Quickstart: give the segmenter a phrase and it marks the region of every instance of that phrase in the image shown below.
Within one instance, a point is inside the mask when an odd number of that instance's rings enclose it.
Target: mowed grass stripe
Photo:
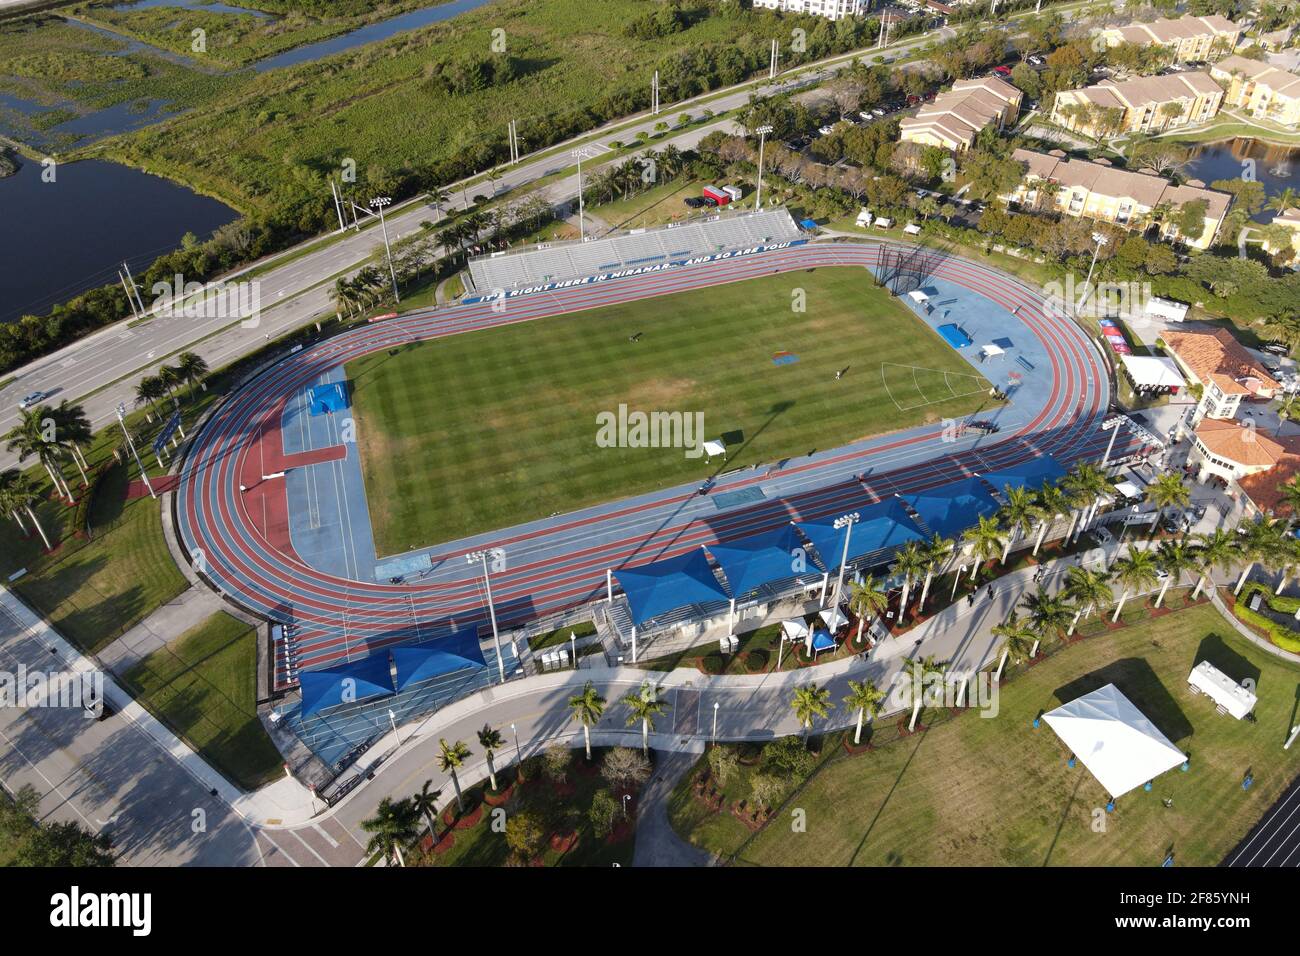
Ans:
[[[953,372],[973,385],[984,381],[943,340],[857,268],[834,268],[772,276],[425,342],[363,358],[348,365],[370,509],[379,553],[391,554],[578,508],[706,478],[719,464],[686,458],[681,448],[599,448],[597,416],[626,404],[631,411],[704,413],[704,438],[739,433],[744,441],[730,443],[728,468],[772,462],[980,408],[990,401],[984,393],[951,398],[942,373]],[[934,404],[899,412],[880,374],[884,362],[928,368],[926,393]],[[799,362],[777,367],[772,360],[779,350],[796,354]],[[806,311],[792,309],[796,289],[804,291]]]

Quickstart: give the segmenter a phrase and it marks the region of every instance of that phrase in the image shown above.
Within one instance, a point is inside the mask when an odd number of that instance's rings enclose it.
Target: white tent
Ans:
[[[916,303],[921,304],[928,302],[929,296],[924,291],[918,290],[914,290],[907,293],[909,297]]]
[[[838,607],[834,607],[825,609],[819,612],[819,617],[828,629],[833,633],[839,628],[847,624],[849,619],[840,611]]]
[[[1043,718],[1114,799],[1182,763],[1187,759],[1112,683],[1045,714]]]
[[[903,232],[910,235],[918,235],[922,231],[920,226],[914,223],[910,223],[904,227]]]
[[[1204,693],[1235,718],[1242,719],[1253,710],[1257,702],[1257,695],[1231,679],[1208,661],[1200,661],[1189,674],[1188,683],[1193,689]]]
[[[990,343],[982,346],[980,352],[981,360],[992,357],[1005,356],[1005,350],[998,345]]]
[[[1177,391],[1185,386],[1185,382],[1174,361],[1168,358],[1149,356],[1121,355],[1120,360],[1129,379],[1135,388],[1139,390],[1170,389]]]
[[[703,449],[707,457],[720,456],[725,455],[725,444],[720,440],[715,439],[703,441]]]
[[[792,642],[806,640],[810,633],[808,625],[801,618],[796,618],[782,621],[781,626],[786,639]]]

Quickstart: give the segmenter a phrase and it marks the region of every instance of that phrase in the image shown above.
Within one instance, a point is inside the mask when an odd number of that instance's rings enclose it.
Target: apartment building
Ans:
[[[1205,61],[1211,57],[1233,52],[1239,41],[1242,31],[1240,27],[1222,16],[1216,14],[1204,17],[1186,16],[1175,19],[1162,18],[1149,23],[1136,23],[1123,27],[1112,27],[1101,30],[1100,35],[1110,47],[1131,43],[1143,46],[1157,45],[1169,48],[1173,52],[1174,62],[1180,63]]]
[[[1224,99],[1224,90],[1207,72],[1193,71],[1160,76],[1138,77],[1122,81],[1107,80],[1094,86],[1057,93],[1051,115],[1051,121],[1069,130],[1099,139],[1106,139],[1121,134],[1137,132],[1157,132],[1172,128],[1206,123],[1216,115]]]
[[[1211,66],[1211,76],[1226,87],[1225,104],[1245,110],[1252,118],[1269,120],[1290,128],[1300,127],[1300,76],[1280,69],[1264,62],[1233,55]]]
[[[1294,254],[1300,254],[1300,208],[1290,208],[1275,215],[1270,225],[1286,228],[1290,235],[1289,244],[1275,243],[1267,239],[1263,244],[1264,250],[1273,256],[1289,248]]]
[[[914,117],[904,118],[900,123],[900,141],[940,147],[958,153],[964,152],[970,148],[981,130],[993,124],[999,131],[1018,118],[1023,93],[1013,85],[994,76],[956,81],[950,90],[937,96],[933,102],[924,105]]]
[[[1162,336],[1166,351],[1176,362],[1189,382],[1199,385],[1202,393],[1192,420],[1211,419],[1229,420],[1235,418],[1243,399],[1271,401],[1282,387],[1237,341],[1228,330],[1220,328],[1213,331],[1166,331]]]
[[[1198,184],[1176,185],[1157,175],[1120,169],[1103,160],[1069,159],[1060,149],[1045,153],[1017,148],[1011,157],[1026,166],[1025,177],[1016,189],[1002,198],[1026,208],[1103,221],[1131,229],[1145,230],[1152,225],[1151,212],[1162,205],[1176,210],[1188,202],[1202,200],[1206,203],[1205,225],[1201,236],[1180,237],[1171,222],[1160,222],[1161,238],[1180,238],[1191,247],[1205,250],[1214,242],[1232,200],[1231,194],[1204,188]]]
[[[783,12],[821,16],[833,21],[851,17],[861,16],[866,10],[868,6],[867,0],[753,0],[753,7],[777,10]]]

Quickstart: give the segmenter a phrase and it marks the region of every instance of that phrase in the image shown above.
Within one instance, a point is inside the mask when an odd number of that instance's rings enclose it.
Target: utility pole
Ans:
[[[332,177],[331,175],[330,182],[332,195],[335,206],[340,228],[340,232],[346,230],[346,223],[344,218],[342,205],[340,196]]]
[[[138,319],[139,315],[134,298],[132,297],[132,293],[123,271],[119,268],[119,278],[128,297],[128,301],[131,311],[133,319]]]
[[[763,162],[765,140],[765,136],[773,132],[773,128],[770,124],[759,127],[756,131],[760,136],[760,148],[758,162],[757,191],[756,194],[755,211],[761,210],[761,198],[762,184]]]
[[[122,402],[116,406],[116,413],[128,445],[139,469],[143,480],[152,498],[157,499],[157,495],[150,482],[131,435],[125,423],[125,406]]]
[[[778,71],[779,55],[779,41],[774,38],[771,42],[771,49],[769,69],[769,79],[775,79]]]
[[[391,254],[391,250],[386,230],[383,209],[392,202],[391,197],[384,196],[371,199],[370,205],[378,209],[380,218],[387,259],[395,298],[395,302],[401,302]]]
[[[652,107],[651,111],[653,115],[658,115],[659,111],[659,71],[655,69],[652,80]]]
[[[146,315],[147,311],[140,295],[139,289],[133,277],[129,268],[129,264],[124,261],[123,266],[128,284],[130,288],[128,294],[133,291],[141,316]]]

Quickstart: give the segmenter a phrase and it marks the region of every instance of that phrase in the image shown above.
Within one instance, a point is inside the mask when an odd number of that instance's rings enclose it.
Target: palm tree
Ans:
[[[1262,519],[1239,525],[1237,529],[1240,540],[1240,547],[1247,560],[1234,591],[1234,595],[1239,594],[1255,564],[1262,564],[1271,569],[1276,567],[1283,542],[1284,529],[1281,522],[1275,519]]]
[[[830,702],[830,691],[813,683],[796,688],[790,701],[790,705],[803,729],[803,735],[806,743],[814,718],[826,718],[833,706]]]
[[[394,803],[390,797],[383,797],[377,807],[375,816],[360,823],[362,829],[373,835],[365,848],[367,854],[381,853],[396,860],[400,866],[405,866],[403,848],[412,845],[418,837],[418,825],[419,815],[410,799],[404,799]]]
[[[1237,536],[1219,527],[1210,533],[1198,537],[1197,566],[1200,573],[1198,582],[1192,596],[1193,601],[1198,598],[1212,571],[1216,569],[1227,570],[1237,565],[1244,558]]]
[[[1013,543],[1030,529],[1038,519],[1040,513],[1036,505],[1033,493],[1023,487],[1006,486],[1003,490],[1004,503],[1000,513],[1007,526],[1007,537],[1003,547],[1000,563],[1005,564]]]
[[[1079,462],[1066,477],[1063,483],[1067,494],[1077,508],[1083,508],[1073,517],[1081,519],[1076,523],[1072,518],[1071,529],[1066,538],[1067,542],[1080,533],[1090,520],[1103,495],[1111,488],[1103,470],[1096,465],[1088,462]]]
[[[135,402],[137,406],[146,405],[146,415],[149,422],[153,422],[156,411],[156,402],[166,394],[167,390],[161,379],[157,376],[144,376],[137,385]]]
[[[159,369],[157,375],[169,395],[173,394],[175,390],[181,383],[181,377],[179,371],[176,367],[168,366],[163,365]]]
[[[947,669],[947,662],[937,662],[933,656],[927,656],[921,659],[912,659],[908,661],[908,666],[911,671],[913,682],[913,694],[914,698],[913,711],[908,728],[909,732],[913,731],[924,700],[923,688],[926,681],[931,676],[944,674]]]
[[[339,277],[329,291],[329,297],[335,304],[337,312],[341,312],[344,307],[347,311],[350,318],[353,314],[353,310],[356,303],[355,294],[352,283],[345,277]]]
[[[1051,523],[1071,509],[1070,499],[1065,490],[1058,484],[1045,482],[1037,495],[1037,507],[1040,524],[1032,555],[1036,557]]]
[[[588,680],[585,684],[581,693],[569,698],[570,720],[576,719],[582,725],[587,761],[591,761],[590,729],[601,719],[607,700],[596,691],[592,682]]]
[[[436,839],[436,819],[437,801],[441,795],[441,790],[432,790],[432,779],[425,782],[421,790],[410,799],[416,812],[424,816],[428,824],[430,836]]]
[[[911,587],[914,578],[919,577],[925,565],[925,557],[915,541],[910,541],[896,552],[894,564],[891,569],[894,575],[903,575],[903,588],[899,605],[899,619],[901,624],[907,605]]]
[[[872,721],[880,713],[886,694],[870,680],[856,681],[849,679],[850,693],[843,698],[843,702],[848,708],[857,712],[854,740],[854,746],[859,745],[864,717]]]
[[[458,778],[457,771],[471,754],[467,745],[462,741],[450,743],[443,737],[439,742],[440,753],[438,758],[440,770],[445,773],[449,773],[451,777],[459,810],[463,813],[464,809],[463,797]]]
[[[202,381],[209,374],[209,369],[205,360],[192,350],[181,353],[178,357],[177,371],[181,377],[189,386],[190,396],[196,384],[206,388]]]
[[[1170,540],[1162,543],[1157,552],[1157,562],[1166,575],[1154,606],[1159,608],[1171,584],[1179,585],[1184,572],[1195,568],[1199,562],[1194,547],[1183,540]]]
[[[861,583],[850,582],[850,597],[848,603],[849,610],[859,619],[856,641],[860,644],[866,619],[884,613],[889,603],[888,593],[879,587],[874,576],[867,575]]]
[[[36,457],[44,467],[57,493],[61,494],[70,504],[74,499],[60,471],[60,459],[64,448],[46,427],[45,422],[52,419],[50,410],[44,405],[20,411],[19,423],[4,435],[7,450],[18,452],[20,463],[31,457]]]
[[[645,680],[638,690],[630,692],[622,698],[622,702],[629,711],[626,722],[629,727],[639,722],[642,728],[643,742],[643,753],[648,759],[648,734],[654,727],[654,719],[664,712],[665,704],[659,697],[660,687]]]
[[[1096,571],[1078,566],[1072,566],[1067,571],[1065,584],[1061,593],[1076,604],[1076,611],[1066,636],[1072,635],[1080,617],[1089,615],[1095,610],[1099,611],[1114,599],[1109,574],[1104,571]]]
[[[921,596],[917,607],[923,611],[934,574],[947,562],[954,550],[954,542],[950,539],[945,539],[936,533],[924,548],[924,555],[925,577]]]
[[[1158,508],[1152,534],[1153,539],[1158,530],[1166,509],[1172,507],[1186,507],[1190,502],[1190,492],[1184,482],[1181,474],[1176,472],[1163,472],[1145,488],[1145,499]]]
[[[1293,528],[1300,519],[1300,476],[1294,476],[1279,488],[1280,498],[1280,504],[1285,505],[1288,510],[1287,521],[1287,528]]]
[[[65,399],[55,408],[50,411],[50,416],[55,423],[55,434],[59,444],[69,452],[82,478],[83,486],[88,486],[87,464],[81,449],[92,442],[94,434],[83,406]]]
[[[1156,559],[1151,551],[1133,548],[1126,555],[1115,561],[1112,570],[1113,577],[1122,587],[1121,595],[1112,617],[1112,623],[1117,622],[1124,605],[1131,593],[1140,592],[1153,586],[1158,579]]]
[[[967,529],[963,534],[963,538],[972,545],[973,562],[970,579],[973,583],[982,562],[998,557],[1003,547],[1003,533],[994,517],[979,516],[977,526]]]
[[[9,512],[26,535],[27,531],[21,519],[21,512],[26,512],[48,550],[53,548],[33,508],[33,503],[39,500],[40,495],[30,476],[15,469],[6,469],[0,476],[0,509]]]
[[[484,750],[489,774],[490,789],[495,793],[499,790],[495,773],[494,759],[496,751],[504,745],[504,739],[500,731],[494,728],[489,723],[477,732],[477,738],[480,745]]]
[[[1035,635],[1028,622],[1020,618],[1014,607],[1004,623],[996,625],[991,629],[994,636],[1000,639],[1003,646],[999,662],[993,680],[1000,681],[1004,666],[1010,655],[1015,655],[1017,660],[1030,651],[1032,647],[1036,647]]]
[[[1065,596],[1048,594],[1041,586],[1035,593],[1027,596],[1022,600],[1022,606],[1029,614],[1029,624],[1036,637],[1030,656],[1035,656],[1040,642],[1051,637],[1060,638],[1065,632],[1073,618],[1073,609]]]
[[[1295,189],[1287,187],[1268,199],[1266,208],[1272,210],[1283,213],[1300,204],[1300,194]]]

